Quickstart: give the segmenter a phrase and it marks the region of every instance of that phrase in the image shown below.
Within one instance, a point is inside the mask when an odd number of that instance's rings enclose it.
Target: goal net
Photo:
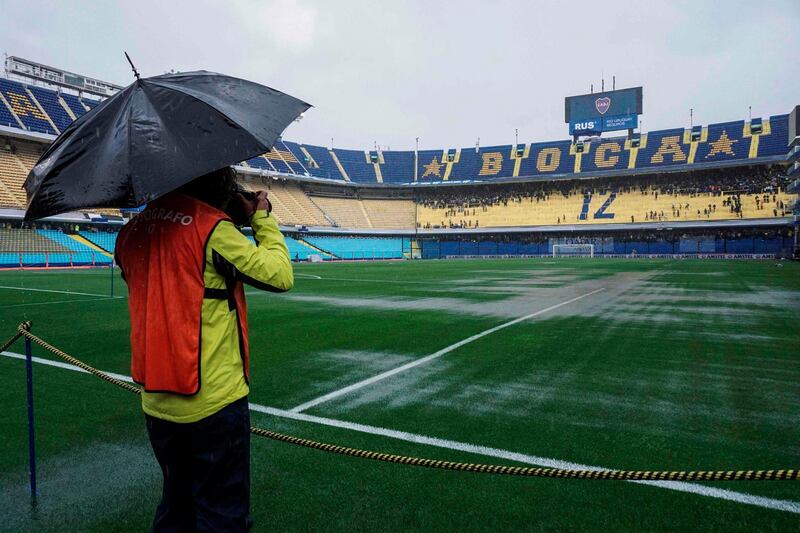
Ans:
[[[594,244],[554,244],[552,248],[553,253],[553,257],[594,257]]]

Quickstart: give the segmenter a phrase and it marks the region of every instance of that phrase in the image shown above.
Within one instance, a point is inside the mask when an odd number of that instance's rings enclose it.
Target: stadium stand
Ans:
[[[296,145],[310,163],[307,166],[312,175],[316,177],[333,180],[346,181],[331,152],[327,148],[310,145]]]
[[[93,109],[101,103],[100,101],[89,98],[80,98],[81,102],[87,107],[91,110]]]
[[[269,190],[275,217],[286,227],[309,227],[320,233],[332,227],[363,232],[450,229],[461,231],[485,228],[645,224],[649,223],[750,221],[767,224],[776,219],[786,220],[798,204],[798,195],[786,175],[789,115],[775,115],[770,117],[648,132],[628,137],[610,137],[577,143],[567,140],[510,145],[411,151],[352,150],[301,144],[279,139],[271,151],[242,163],[245,186],[252,190]],[[0,78],[0,126],[54,135],[101,103],[96,100]],[[661,253],[680,253],[684,251],[773,250],[786,248],[786,238],[756,234],[741,241],[725,237],[661,240],[620,240],[596,246],[597,253],[630,253],[632,249]],[[21,185],[47,145],[9,135],[0,147],[0,208],[24,209],[26,198]],[[288,243],[299,260],[317,252],[328,258],[394,254],[403,247],[402,243],[360,238],[323,237],[329,250],[302,234]],[[443,239],[432,256],[546,253],[553,251],[549,241],[481,240]],[[115,234],[83,229],[79,236],[71,237],[54,230],[41,238],[67,240],[58,244],[72,256],[113,250]],[[93,210],[98,213],[119,214],[112,210]]]
[[[272,180],[265,185],[254,181],[243,182],[245,187],[253,191],[267,190],[269,194],[269,199],[272,205],[274,214],[281,224],[292,226],[298,225],[315,226],[330,226],[331,224],[320,209],[303,191],[298,185],[292,182]]]
[[[55,91],[35,86],[29,86],[28,89],[40,105],[43,111],[48,115],[59,131],[64,131],[71,123],[73,119],[62,105],[58,95]]]
[[[22,164],[11,151],[0,149],[0,205],[7,207],[24,207],[26,198],[22,185],[27,174]]]
[[[17,119],[13,114],[7,104],[4,97],[2,96],[2,92],[0,92],[0,126],[12,128],[20,128],[20,124]]]
[[[258,157],[260,157],[267,161],[274,171],[285,174],[293,174],[291,167],[286,162],[280,152],[280,151],[274,149]]]
[[[105,254],[99,253],[58,230],[0,227],[0,267],[7,267],[64,266],[97,265],[106,265],[110,263],[110,258]]]
[[[563,224],[591,224],[757,219],[787,216],[798,196],[784,192],[785,180],[780,179],[780,171],[760,176],[758,171],[750,169],[737,174],[725,173],[721,178],[708,174],[701,178],[685,176],[681,178],[635,179],[593,180],[589,183],[574,181],[535,183],[506,187],[461,188],[457,191],[437,191],[418,199],[417,224],[423,228],[458,228],[540,226]]]
[[[306,261],[309,255],[315,254],[322,255],[324,259],[330,259],[333,257],[329,254],[325,254],[318,250],[311,247],[304,243],[289,236],[285,236],[285,241],[289,252],[290,258],[294,261]],[[256,242],[252,235],[248,235],[248,237],[252,242]]]
[[[372,227],[380,229],[404,229],[413,228],[415,224],[415,206],[414,202],[410,200],[394,199],[363,199],[361,202]]]
[[[291,260],[307,261],[309,255],[314,254],[322,255],[324,259],[329,259],[332,257],[328,254],[321,254],[319,250],[314,249],[306,244],[286,235],[285,239],[289,252]]]
[[[336,223],[336,226],[346,228],[374,228],[362,203],[356,199],[352,198],[338,197],[314,196],[309,198],[332,220]]]
[[[0,252],[16,252],[20,251],[33,252],[68,252],[72,250],[59,242],[49,238],[34,229],[26,228],[22,228],[0,227]]]
[[[293,150],[290,150],[286,142],[279,138],[275,145],[273,152],[280,156],[289,168],[291,174],[298,175],[310,175],[304,163],[305,159],[304,154],[298,157]]]
[[[18,82],[4,78],[0,78],[0,92],[4,99],[4,103],[8,105],[13,114],[16,115],[28,131],[50,134],[56,134],[58,133],[47,115],[34,99],[26,86]]]
[[[256,156],[242,163],[247,166],[256,169],[276,171],[275,170],[274,166],[266,159],[260,156]]]
[[[87,112],[86,107],[82,104],[80,99],[76,96],[68,93],[62,93],[60,96],[77,120],[79,118]]]
[[[4,146],[0,144],[0,205],[10,207],[24,207],[26,200],[26,195],[23,189],[24,180],[40,156],[43,148],[40,144],[14,139],[7,140]]]
[[[255,180],[244,181],[245,187],[252,191],[268,190],[274,214],[281,224],[292,226],[328,227],[334,225],[350,228],[405,229],[413,228],[415,223],[415,205],[411,199],[362,199],[346,197],[330,197],[308,194],[297,184],[291,181],[269,180],[265,184]]]
[[[306,236],[304,240],[314,246],[332,254],[341,259],[393,259],[402,258],[402,239],[398,238],[343,237]]]
[[[369,153],[365,151],[341,149],[334,149],[333,151],[347,175],[350,181],[358,183],[378,183],[374,166],[369,160]]]
[[[380,165],[380,171],[382,175],[382,182],[389,184],[399,184],[412,182],[414,177],[414,152],[410,151],[382,151],[380,157],[383,161]]]
[[[106,251],[112,253],[114,252],[118,232],[100,231],[80,231],[80,235],[89,241]]]
[[[53,241],[57,244],[74,252],[75,252],[73,261],[76,263],[87,264],[110,264],[111,258],[106,254],[100,253],[88,246],[66,234],[58,230],[46,229],[35,230],[41,235]]]
[[[421,182],[454,181],[491,181],[506,178],[574,174],[653,168],[669,168],[678,165],[716,165],[756,159],[778,160],[786,157],[788,114],[695,127],[691,130],[679,128],[649,132],[638,137],[638,146],[625,137],[605,138],[595,143],[585,142],[580,150],[572,141],[562,141],[474,148],[428,150],[418,151],[416,174]],[[415,179],[414,151],[365,151],[305,145],[279,140],[272,151],[245,162],[247,166],[265,171],[301,175],[366,184],[382,183],[389,184],[411,183]],[[78,117],[98,105],[99,101],[24,84],[0,77],[0,124],[12,127],[23,126],[26,130],[54,134],[68,126],[73,116]],[[699,139],[692,140],[692,130],[700,133]]]

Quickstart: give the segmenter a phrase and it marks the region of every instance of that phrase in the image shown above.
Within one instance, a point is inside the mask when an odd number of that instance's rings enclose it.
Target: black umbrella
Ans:
[[[139,79],[83,116],[71,124],[53,143],[30,172],[24,185],[28,195],[27,220],[39,218],[78,208],[101,207],[136,207],[148,202],[202,175],[268,151],[285,128],[311,105],[265,86],[229,76],[203,71],[196,71]]]

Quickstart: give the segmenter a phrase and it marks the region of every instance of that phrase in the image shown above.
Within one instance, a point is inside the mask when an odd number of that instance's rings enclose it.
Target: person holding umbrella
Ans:
[[[248,327],[243,282],[264,290],[282,292],[293,288],[291,259],[264,192],[252,199],[236,191],[233,170],[227,168],[207,174],[155,201],[123,228],[116,243],[116,258],[128,286],[131,321],[132,378],[143,386],[142,403],[151,444],[164,476],[162,497],[153,524],[154,531],[246,531],[250,528],[249,507],[250,478],[249,467],[249,358]],[[253,228],[256,246],[236,228],[226,210],[243,213]]]
[[[163,474],[162,498],[154,516],[153,531],[246,531],[250,529],[249,414],[249,348],[247,314],[243,283],[275,293],[291,289],[294,281],[289,253],[265,192],[255,195],[239,188],[231,165],[269,150],[285,127],[310,105],[273,89],[240,79],[204,71],[143,78],[138,80],[77,120],[58,137],[30,173],[25,184],[29,199],[25,219],[36,219],[80,207],[147,207],[122,228],[114,252],[129,290],[131,328],[132,378],[142,386],[142,403],[151,444]],[[236,226],[249,223],[254,230],[255,245]]]

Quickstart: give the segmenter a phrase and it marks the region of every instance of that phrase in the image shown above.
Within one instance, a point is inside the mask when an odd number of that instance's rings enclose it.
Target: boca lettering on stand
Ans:
[[[561,156],[561,149],[554,147],[550,148],[544,148],[539,153],[536,160],[536,169],[540,172],[550,172],[554,171],[559,167]]]
[[[502,170],[503,160],[502,154],[498,152],[488,152],[482,154],[482,166],[479,172],[479,176],[497,175]]]

